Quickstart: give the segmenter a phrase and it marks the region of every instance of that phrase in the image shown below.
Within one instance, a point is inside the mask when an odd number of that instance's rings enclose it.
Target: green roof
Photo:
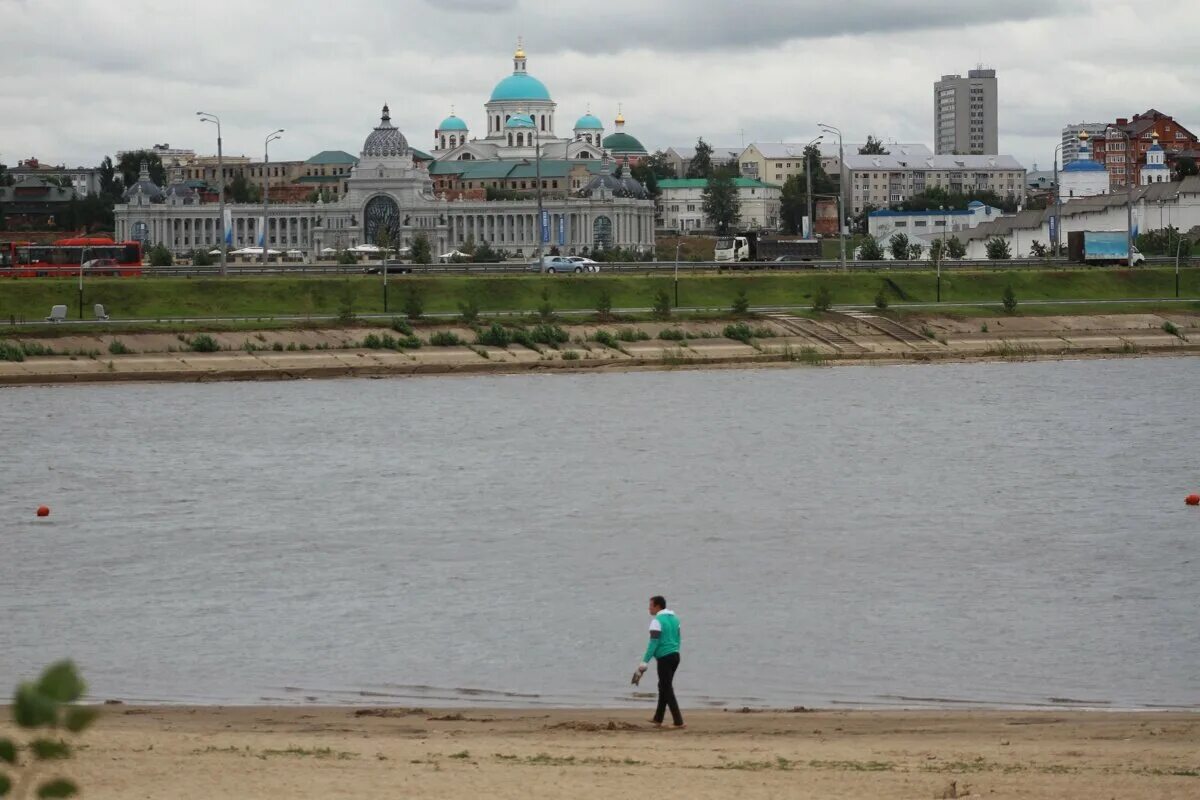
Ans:
[[[604,147],[616,153],[647,153],[646,149],[639,140],[629,134],[622,132],[617,132],[605,137],[602,142]]]
[[[310,164],[357,164],[358,159],[352,155],[344,151],[336,150],[325,150],[307,159],[305,163]]]
[[[426,161],[434,161],[433,156],[419,149],[410,147],[410,151],[415,160]]]
[[[434,162],[429,169],[431,175],[458,175],[462,181],[536,178],[537,166],[533,161],[521,159],[508,159],[506,160],[459,160]],[[579,159],[573,160],[543,159],[540,166],[542,178],[565,178],[573,168],[582,165],[592,174],[598,173],[601,168],[600,160]]]
[[[702,189],[707,186],[708,180],[701,178],[668,178],[658,180],[657,185],[659,189],[675,189],[698,188]],[[732,180],[737,188],[781,188],[773,184],[768,184],[756,179],[741,177],[737,177]]]

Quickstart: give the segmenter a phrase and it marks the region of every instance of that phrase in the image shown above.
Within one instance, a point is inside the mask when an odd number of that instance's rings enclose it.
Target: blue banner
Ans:
[[[1057,233],[1058,225],[1058,221],[1056,215],[1052,215],[1048,218],[1049,228],[1049,237],[1051,241],[1057,241],[1058,237]]]
[[[560,214],[558,221],[558,244],[563,247],[566,244],[565,237],[565,215]]]
[[[544,209],[541,212],[541,218],[540,222],[541,230],[541,242],[546,243],[550,243],[550,233],[549,212]]]

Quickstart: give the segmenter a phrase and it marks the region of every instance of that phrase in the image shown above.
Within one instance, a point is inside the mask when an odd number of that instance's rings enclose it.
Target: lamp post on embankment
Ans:
[[[218,177],[219,197],[220,241],[219,245],[220,253],[220,275],[224,278],[227,274],[227,237],[225,214],[225,177],[223,161],[221,122],[217,115],[197,110],[196,115],[200,117],[202,122],[208,122],[216,125],[217,133]]]

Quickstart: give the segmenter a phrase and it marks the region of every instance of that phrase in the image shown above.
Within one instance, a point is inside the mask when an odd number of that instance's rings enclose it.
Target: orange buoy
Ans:
[[[42,505],[37,508],[36,515],[39,517],[46,517],[50,515],[50,510],[46,505]]]
[[[1192,506],[1200,506],[1200,494],[1189,494],[1185,499],[1186,504]]]

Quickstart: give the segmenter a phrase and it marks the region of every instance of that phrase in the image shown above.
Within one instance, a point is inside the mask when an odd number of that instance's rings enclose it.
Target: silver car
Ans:
[[[559,256],[544,256],[540,263],[536,262],[530,264],[529,271],[551,274],[562,273],[582,273],[588,270],[585,265],[576,263],[567,257]]]

